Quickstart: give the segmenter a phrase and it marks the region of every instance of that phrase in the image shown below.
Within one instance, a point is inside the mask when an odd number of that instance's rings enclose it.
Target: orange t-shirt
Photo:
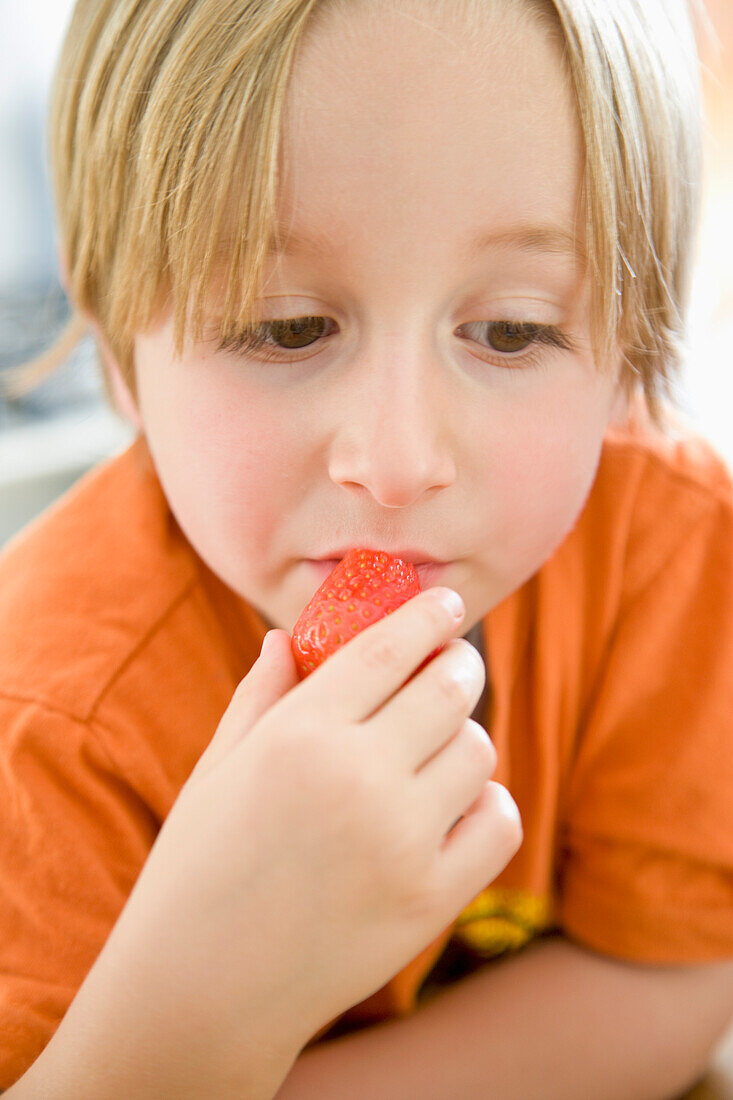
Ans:
[[[438,939],[379,992],[341,1018],[335,1028],[411,1012],[429,989],[546,931],[558,930],[577,943],[622,959],[673,964],[733,958],[733,491],[729,474],[710,448],[696,437],[664,438],[640,422],[608,430],[593,488],[574,530],[533,578],[488,614],[480,625],[490,686],[483,718],[498,750],[497,780],[507,785],[521,810],[525,840],[512,862]],[[46,1045],[111,931],[167,814],[240,682],[258,656],[266,628],[262,617],[215,578],[186,543],[167,506],[143,440],[88,475],[0,554],[0,1089],[17,1081]]]

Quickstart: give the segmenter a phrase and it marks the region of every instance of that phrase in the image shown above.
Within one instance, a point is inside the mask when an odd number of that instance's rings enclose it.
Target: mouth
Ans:
[[[391,556],[414,565],[433,564],[448,564],[444,560],[435,558],[426,551],[414,548],[398,549],[390,549],[385,546],[370,547],[360,542],[360,548],[374,552],[385,552]],[[320,561],[332,561],[337,562],[343,559],[352,547],[345,547],[340,549],[336,549],[323,556]]]
[[[411,561],[418,574],[421,590],[425,589],[441,583],[441,574],[453,563],[431,560],[425,561]],[[319,588],[325,581],[345,555],[337,558],[315,560],[309,558],[308,563],[314,570]],[[398,554],[393,555],[404,561],[409,560]]]

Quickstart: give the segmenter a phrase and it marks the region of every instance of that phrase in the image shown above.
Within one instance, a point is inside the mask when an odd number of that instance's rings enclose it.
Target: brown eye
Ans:
[[[306,347],[322,336],[325,323],[327,319],[322,317],[304,317],[298,318],[270,321],[266,323],[271,339],[279,346],[285,349],[297,349]]]
[[[239,332],[235,331],[224,337],[218,345],[219,351],[243,355],[247,358],[253,358],[284,362],[298,362],[298,359],[280,355],[281,351],[297,350],[309,347],[319,341],[324,334],[327,338],[337,326],[329,318],[309,316],[260,322]]]
[[[530,323],[502,321],[487,324],[487,337],[489,345],[496,351],[504,353],[514,353],[523,351],[536,340],[541,331],[542,326]]]

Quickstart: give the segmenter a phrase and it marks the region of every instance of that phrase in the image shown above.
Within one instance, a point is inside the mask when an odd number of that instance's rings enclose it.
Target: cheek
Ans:
[[[608,404],[603,395],[592,391],[578,394],[566,393],[564,399],[559,399],[556,392],[548,389],[545,399],[507,420],[513,427],[495,442],[494,462],[488,467],[498,468],[501,534],[504,545],[529,568],[534,569],[551,554],[573,527],[585,503],[595,477],[608,415]]]
[[[276,527],[295,506],[291,496],[297,492],[296,474],[303,464],[300,441],[272,400],[256,393],[244,393],[241,385],[233,385],[230,379],[184,365],[166,388],[163,378],[141,387],[141,405],[149,444],[163,488],[179,524],[200,554],[209,562],[230,551],[245,557],[250,549],[255,553],[265,550]]]
[[[243,535],[258,550],[294,504],[291,497],[296,491],[296,475],[303,463],[297,440],[288,432],[286,422],[266,403],[252,402],[233,408],[226,405],[199,409],[193,415],[191,438],[195,440],[196,470],[191,485],[200,506],[211,515],[220,534],[224,539],[241,547]]]

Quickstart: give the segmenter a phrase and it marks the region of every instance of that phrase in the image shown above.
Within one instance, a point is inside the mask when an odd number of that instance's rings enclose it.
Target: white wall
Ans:
[[[45,120],[48,89],[56,57],[72,7],[71,0],[0,0],[0,293],[8,286],[50,278],[55,270],[54,234],[50,198],[47,185],[45,146]]]

